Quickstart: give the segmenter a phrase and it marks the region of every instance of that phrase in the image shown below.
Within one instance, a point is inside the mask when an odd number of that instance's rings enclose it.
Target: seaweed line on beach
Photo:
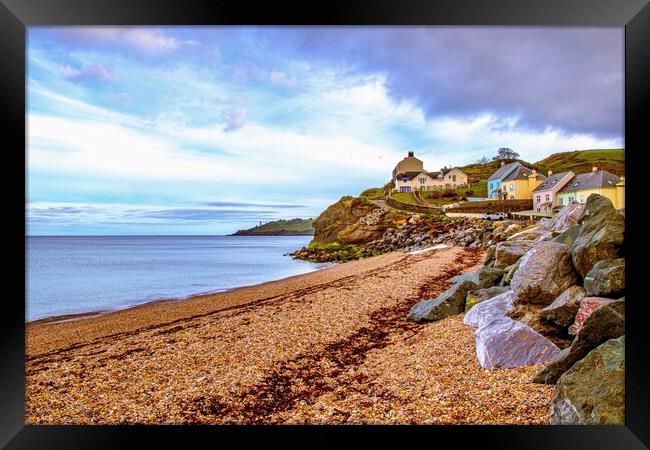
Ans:
[[[383,308],[372,313],[370,317],[370,326],[363,327],[341,340],[327,344],[323,350],[298,356],[284,363],[256,385],[226,402],[222,396],[209,396],[203,395],[184,401],[181,406],[188,423],[207,423],[220,422],[244,424],[263,424],[282,423],[283,419],[276,415],[291,410],[299,401],[309,404],[326,392],[357,389],[353,385],[368,381],[363,374],[350,374],[350,370],[363,363],[367,353],[375,349],[381,349],[390,344],[390,336],[401,334],[404,341],[416,336],[423,325],[405,321],[405,317],[414,302],[419,301],[423,295],[427,297],[437,295],[450,285],[449,279],[463,272],[468,265],[476,264],[480,259],[480,252],[467,249],[454,268],[447,268],[417,287],[418,297],[402,302],[396,306]],[[375,396],[387,401],[395,396],[375,386]],[[344,423],[350,414],[340,410],[339,420]],[[329,381],[336,378],[335,383]]]
[[[156,334],[166,334],[199,326],[190,324],[193,320],[213,316],[227,316],[235,314],[262,306],[267,306],[282,302],[297,297],[301,297],[320,290],[325,287],[342,287],[348,282],[356,279],[359,275],[351,275],[339,279],[334,282],[327,282],[299,289],[282,294],[263,298],[244,304],[227,307],[201,314],[196,314],[167,322],[138,328],[124,332],[108,334],[93,340],[71,345],[47,352],[33,355],[26,355],[26,362],[37,364],[40,360],[58,355],[61,361],[69,360],[61,354],[68,352],[78,350],[84,347],[95,345],[110,340],[137,335],[144,332],[160,329]],[[426,255],[416,256],[405,254],[403,258],[394,264],[393,267],[398,267],[406,262],[410,256],[412,262],[424,259]],[[387,267],[382,266],[365,272],[363,276],[372,276],[387,270]],[[32,368],[33,372],[40,369]]]

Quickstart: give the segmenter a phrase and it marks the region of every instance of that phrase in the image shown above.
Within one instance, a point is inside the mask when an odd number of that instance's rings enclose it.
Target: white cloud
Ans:
[[[62,29],[60,33],[70,36],[83,41],[100,42],[106,42],[121,46],[125,46],[144,53],[163,55],[176,52],[181,46],[186,45],[196,46],[199,42],[191,40],[185,41],[172,37],[166,35],[162,30],[151,27],[138,27],[138,28],[119,26],[112,26],[110,27],[91,27],[69,28]]]

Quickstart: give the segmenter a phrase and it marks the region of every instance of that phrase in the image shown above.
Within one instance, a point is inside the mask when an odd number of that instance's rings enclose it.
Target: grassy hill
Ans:
[[[605,170],[611,173],[621,176],[625,175],[624,154],[624,149],[596,149],[592,150],[587,150],[556,153],[534,164],[539,167],[537,170],[545,174],[549,169],[556,173],[570,170],[577,174],[585,173],[591,171],[593,166],[597,166],[599,170]]]
[[[257,235],[261,236],[278,235],[314,235],[313,223],[313,219],[307,219],[295,218],[297,219],[285,220],[279,220],[270,222],[245,230],[240,230],[233,234],[235,236],[253,236]]]
[[[551,170],[555,173],[571,170],[576,174],[586,173],[591,171],[594,164],[601,170],[605,170],[617,175],[623,176],[625,171],[624,162],[624,149],[595,149],[593,150],[584,150],[556,153],[544,159],[534,163],[529,163],[523,160],[517,160],[523,165],[544,174]],[[488,179],[490,175],[496,171],[500,165],[500,161],[491,161],[486,164],[474,163],[459,168],[475,181]],[[516,160],[507,160],[504,162],[509,163]]]

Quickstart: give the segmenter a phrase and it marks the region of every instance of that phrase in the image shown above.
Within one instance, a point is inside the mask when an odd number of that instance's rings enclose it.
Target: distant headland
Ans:
[[[243,230],[239,230],[231,235],[233,236],[289,236],[314,235],[313,223],[312,225],[313,219],[307,219],[295,218],[297,219],[285,220],[278,220],[259,225],[249,229]]]

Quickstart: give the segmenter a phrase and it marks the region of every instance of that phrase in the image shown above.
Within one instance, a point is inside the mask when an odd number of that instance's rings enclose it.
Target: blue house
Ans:
[[[499,198],[502,191],[502,183],[503,179],[507,177],[511,172],[521,165],[520,163],[516,161],[512,163],[506,164],[502,161],[500,166],[498,170],[493,173],[489,178],[487,188],[488,198]]]

